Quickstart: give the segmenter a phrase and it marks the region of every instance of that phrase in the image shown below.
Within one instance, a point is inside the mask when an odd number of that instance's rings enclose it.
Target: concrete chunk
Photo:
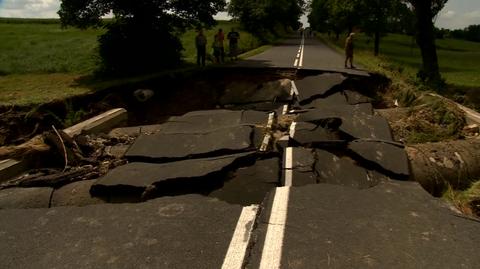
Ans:
[[[84,133],[89,134],[96,134],[104,132],[108,132],[114,128],[126,123],[127,119],[127,111],[123,108],[116,108],[118,109],[113,109],[90,119],[68,128],[63,131],[71,137]]]
[[[162,164],[144,163],[130,163],[126,165],[118,167],[112,170],[105,176],[99,179],[92,187],[92,192],[96,195],[106,192],[114,192],[118,189],[126,188],[131,192],[137,192],[141,193],[147,187],[154,185],[159,185],[171,181],[189,179],[193,179],[202,183],[202,178],[208,181],[208,176],[224,171],[235,164],[245,160],[254,155],[254,152],[244,153],[219,157],[202,159],[188,160]],[[184,186],[186,189],[190,186]]]
[[[315,98],[323,96],[332,91],[335,86],[338,86],[343,83],[346,79],[342,74],[334,73],[328,73],[320,75],[307,77],[301,80],[294,81],[299,93],[298,99],[301,105],[306,104],[310,102]]]
[[[15,177],[19,175],[27,170],[27,165],[25,161],[17,161],[12,159],[9,159],[5,160],[1,160],[0,163],[0,183],[1,183]]]
[[[404,148],[394,145],[380,142],[360,141],[354,141],[348,144],[348,148],[356,154],[361,159],[387,172],[398,176],[403,179],[408,179],[410,174],[409,169],[409,162]]]
[[[212,156],[221,152],[234,152],[251,150],[256,148],[252,141],[253,133],[253,128],[248,126],[236,126],[217,130],[210,133],[190,134],[192,133],[182,134],[167,134],[159,133],[152,135],[141,135],[130,148],[125,156],[130,160],[142,160],[146,159],[161,160],[181,159],[196,156],[203,156],[209,154]]]
[[[38,208],[48,208],[50,203],[51,193],[52,195],[53,189],[51,188],[12,188],[8,189],[0,190],[0,209],[15,209]]]

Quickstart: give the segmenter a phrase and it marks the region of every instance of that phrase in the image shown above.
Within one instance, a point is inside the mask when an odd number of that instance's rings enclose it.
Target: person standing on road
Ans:
[[[233,59],[237,60],[238,54],[238,40],[240,39],[240,35],[238,32],[237,33],[233,27],[229,33],[228,33],[227,37],[229,41],[229,55],[232,61],[233,61]]]
[[[223,63],[224,61],[224,53],[225,55],[224,46],[224,41],[225,37],[222,29],[219,29],[217,34],[214,37],[214,45],[213,43],[214,54],[217,63]]]
[[[198,33],[195,39],[195,41],[197,52],[197,65],[205,67],[206,49],[207,43],[207,39],[205,35],[204,36],[203,31],[200,27],[198,30]]]
[[[354,46],[353,39],[355,34],[354,33],[350,33],[346,40],[345,45],[345,52],[346,56],[345,63],[345,68],[348,68],[347,63],[350,62],[350,68],[355,68],[355,66],[353,64],[353,60]]]

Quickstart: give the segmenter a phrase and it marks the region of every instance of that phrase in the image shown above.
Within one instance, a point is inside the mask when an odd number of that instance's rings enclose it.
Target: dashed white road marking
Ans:
[[[275,113],[273,112],[269,114],[269,116],[267,126],[266,128],[270,130],[272,129],[274,121],[275,115]]]
[[[290,188],[288,187],[276,188],[274,199],[273,201],[271,214],[269,219],[267,231],[259,268],[262,269],[275,269],[280,268],[284,236],[286,223]]]
[[[296,129],[295,131],[297,123],[295,122],[293,122],[290,127],[290,131],[289,134],[292,139],[294,138],[295,133]]]
[[[271,134],[266,134],[263,141],[261,146],[260,149],[261,152],[266,152],[270,143],[270,141],[272,138]]]
[[[304,50],[305,46],[305,37],[303,34],[299,50],[296,56],[294,63],[294,67],[299,68],[303,66]]]
[[[254,205],[248,207],[244,207],[239,218],[238,222],[223,263],[222,269],[241,269],[243,266],[249,242],[259,207],[260,206]]]
[[[285,165],[284,169],[285,175],[284,182],[284,186],[288,187],[292,186],[293,182],[293,149],[292,147],[288,147],[285,151]]]
[[[298,87],[297,89],[296,85],[294,81],[292,81],[291,86],[293,93],[298,96],[299,94]]]
[[[288,112],[289,106],[287,105],[285,105],[283,106],[282,115],[286,115]]]

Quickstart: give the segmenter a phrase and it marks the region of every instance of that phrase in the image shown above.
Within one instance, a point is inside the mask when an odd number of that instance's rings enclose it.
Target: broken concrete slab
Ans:
[[[90,194],[90,190],[91,186],[95,183],[95,180],[86,180],[72,183],[64,186],[54,191],[52,196],[51,203],[51,207],[72,206],[83,206],[106,203],[105,201],[96,197],[94,197]]]
[[[26,161],[19,161],[11,159],[7,159],[5,160],[0,160],[0,183],[4,182],[17,176],[24,172],[28,169],[28,165]]]
[[[343,157],[341,158],[327,151],[316,149],[316,158],[315,169],[318,175],[318,179],[320,183],[325,183],[346,186],[360,189],[364,189],[372,187],[378,184],[377,178],[369,176],[366,169],[355,164],[353,160]]]
[[[343,93],[339,92],[336,92],[328,96],[326,96],[322,98],[318,98],[311,101],[310,103],[302,105],[301,106],[302,109],[310,109],[321,108],[327,106],[343,106],[348,105],[347,99],[346,98]]]
[[[128,115],[127,111],[123,108],[117,108],[106,112],[71,127],[63,130],[68,135],[72,137],[83,133],[88,134],[97,134],[105,132],[108,132],[114,128],[126,123]]]
[[[107,204],[83,207],[65,207],[36,210],[0,210],[0,268],[221,268],[242,210],[241,206],[228,204],[214,199],[195,195],[178,197],[168,197],[138,204]]]
[[[226,86],[226,88],[222,96],[220,97],[219,102],[221,105],[242,104],[246,104],[268,102],[287,102],[291,99],[290,95],[291,85],[291,80],[283,79],[284,80],[273,81],[262,84],[255,83],[248,81],[237,81]]]
[[[322,184],[290,189],[283,241],[283,246],[280,259],[282,268],[287,268],[294,264],[296,268],[473,268],[477,268],[480,263],[478,252],[478,242],[480,242],[480,222],[466,218],[449,209],[448,205],[441,200],[431,197],[418,183],[408,182],[385,182],[367,190],[359,190],[339,186]],[[251,253],[249,268],[257,268],[262,257],[263,243],[267,228],[275,227],[276,223],[269,223],[270,214],[275,195],[271,195],[265,203],[254,236],[258,239]]]
[[[50,200],[53,190],[52,188],[41,187],[43,188],[12,188],[8,189],[0,190],[0,209],[16,209],[39,208],[48,208],[50,204]]]
[[[265,195],[276,187],[278,187],[280,183],[279,174],[280,176],[280,162],[279,158],[269,158],[271,159],[259,160],[252,166],[241,168],[234,172],[224,184],[222,188],[212,192],[207,196],[217,198],[223,201],[233,204],[238,204],[246,206],[254,204],[260,204],[264,199]]]
[[[342,140],[338,135],[330,130],[319,125],[310,123],[302,122],[297,122],[293,125],[294,127],[294,131],[291,131],[290,136],[293,141],[299,145],[308,146],[342,145],[346,143],[346,141]]]
[[[140,133],[141,127],[137,126],[136,127],[132,127],[116,128],[109,132],[111,133],[107,134],[111,137],[118,137],[129,136],[134,137],[140,135]]]
[[[301,112],[297,120],[307,122],[313,122],[324,119],[329,118],[348,118],[354,116],[359,118],[365,115],[369,116],[373,116],[373,108],[371,104],[359,104],[357,105],[325,105],[317,108],[311,109],[306,110]]]
[[[141,134],[154,134],[158,133],[167,134],[177,134],[200,133],[210,132],[214,130],[241,125],[248,125],[252,126],[259,125],[267,125],[269,114],[265,112],[240,110],[236,111],[232,110],[206,110],[204,111],[196,111],[188,113],[182,116],[178,116],[170,117],[167,122],[157,125],[141,126]]]
[[[366,115],[358,116],[354,115],[354,116],[350,118],[342,117],[342,123],[339,130],[349,135],[354,138],[359,139],[372,139],[389,141],[393,141],[393,137],[391,129],[388,122],[385,118],[378,116],[372,116]]]
[[[374,100],[355,91],[347,90],[345,90],[344,93],[349,104],[351,105],[355,105],[365,103],[370,103]]]
[[[335,87],[340,85],[347,79],[342,74],[336,73],[327,73],[320,75],[307,77],[301,80],[298,80],[294,82],[299,93],[298,98],[301,105],[306,104],[310,102],[316,98],[326,95],[332,91],[333,91]]]
[[[254,145],[252,140],[254,129],[249,126],[238,126],[216,130],[210,133],[192,134],[193,133],[181,134],[167,134],[159,133],[152,135],[140,135],[127,152],[126,156],[130,161],[147,160],[165,161],[189,158],[196,156],[213,156],[221,154],[253,150],[261,145]]]
[[[357,140],[349,143],[348,149],[352,151],[358,159],[364,161],[373,166],[387,173],[395,176],[400,179],[408,179],[410,174],[408,158],[404,148],[397,145],[387,143]]]
[[[311,110],[299,115],[296,121],[301,121],[314,123],[323,121],[326,119],[341,119],[342,123],[339,127],[339,130],[355,139],[372,139],[393,141],[393,138],[391,130],[387,120],[382,117],[378,116],[367,115],[360,110],[366,109],[366,106],[361,106],[346,108],[350,106],[335,108],[333,107]],[[346,113],[351,111],[351,114]]]
[[[196,187],[208,191],[213,185],[222,184],[223,177],[218,183],[217,174],[225,172],[241,163],[254,161],[255,152],[243,153],[212,158],[199,159],[179,161],[170,163],[159,164],[134,162],[111,170],[108,174],[101,178],[91,187],[92,195],[99,196],[119,195],[127,192],[136,198],[144,192],[147,187],[156,186],[155,191],[163,193],[184,193],[193,192]],[[186,180],[190,180],[189,182],[185,183]]]
[[[110,146],[106,146],[104,151],[106,155],[113,157],[117,159],[122,159],[125,155],[130,147],[130,145],[126,145],[118,144],[120,145]]]

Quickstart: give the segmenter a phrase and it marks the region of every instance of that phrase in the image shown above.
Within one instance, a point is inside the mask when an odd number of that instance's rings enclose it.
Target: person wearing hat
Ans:
[[[345,52],[346,56],[345,63],[345,68],[348,68],[347,63],[350,62],[350,68],[355,68],[355,66],[353,64],[353,56],[354,48],[353,39],[355,34],[354,33],[350,33],[347,38],[345,44]]]

